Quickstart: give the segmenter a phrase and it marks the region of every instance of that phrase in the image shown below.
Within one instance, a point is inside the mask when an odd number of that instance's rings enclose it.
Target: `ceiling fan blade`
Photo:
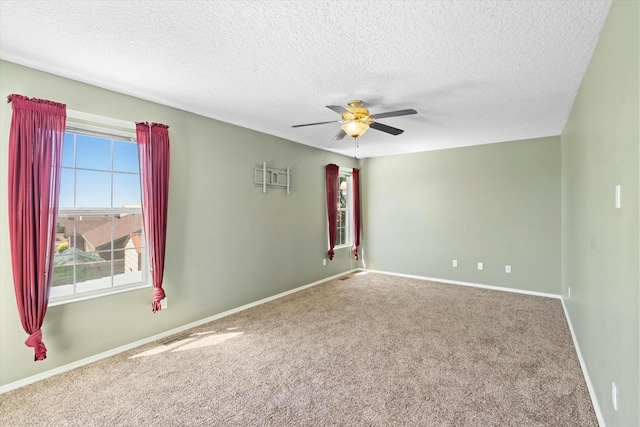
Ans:
[[[398,135],[403,133],[404,131],[400,129],[396,128],[376,122],[374,122],[369,124],[369,127],[374,129],[394,135]]]
[[[332,139],[335,140],[339,140],[343,139],[346,135],[346,133],[345,131],[341,129]]]
[[[335,105],[327,105],[326,107],[342,115],[346,113],[350,113],[348,110],[341,106]]]
[[[335,121],[329,121],[313,123],[302,124],[296,125],[291,126],[293,127],[300,127],[316,125],[317,125],[332,123],[340,122],[337,120],[333,120]]]
[[[370,115],[370,118],[377,119],[391,117],[408,115],[417,114],[417,111],[413,109],[403,109],[405,110],[400,110],[389,112]]]

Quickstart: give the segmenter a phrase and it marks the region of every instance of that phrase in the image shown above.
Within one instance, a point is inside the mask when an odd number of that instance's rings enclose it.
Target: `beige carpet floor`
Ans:
[[[4,394],[0,396],[0,424],[4,426],[581,426],[598,426],[560,300],[369,273],[356,274],[345,280],[337,279],[199,327],[175,337],[144,346]]]

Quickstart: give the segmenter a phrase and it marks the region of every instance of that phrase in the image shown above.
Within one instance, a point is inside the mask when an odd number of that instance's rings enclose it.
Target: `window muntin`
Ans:
[[[133,139],[109,134],[108,129],[98,135],[75,128],[66,131],[62,158],[62,173],[55,246],[54,270],[50,298],[54,304],[122,291],[147,285],[147,258],[142,229],[141,197],[137,147]]]
[[[336,248],[350,246],[351,242],[351,235],[350,231],[351,227],[351,196],[350,192],[351,184],[351,175],[350,173],[339,171],[338,188],[337,205],[338,209],[337,224],[337,229],[335,246]]]

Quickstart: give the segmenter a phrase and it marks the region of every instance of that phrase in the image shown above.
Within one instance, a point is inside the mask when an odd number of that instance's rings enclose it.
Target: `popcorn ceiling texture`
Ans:
[[[345,105],[348,100],[363,99],[372,114],[404,108],[416,108],[418,115],[382,119],[382,123],[406,130],[396,137],[371,129],[360,139],[359,158],[557,135],[561,134],[612,1],[342,1],[64,1],[2,0],[0,4],[0,58],[327,150],[353,156],[354,140],[331,141],[340,123],[293,129],[294,124],[340,119],[339,115],[323,106],[331,104]]]

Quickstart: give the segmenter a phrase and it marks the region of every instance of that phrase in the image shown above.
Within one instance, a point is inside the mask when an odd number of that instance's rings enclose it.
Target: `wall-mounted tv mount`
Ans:
[[[267,188],[279,188],[286,189],[287,194],[289,195],[292,187],[291,180],[292,174],[288,165],[285,169],[281,169],[268,167],[264,161],[262,165],[255,165],[254,170],[254,185],[262,187],[262,192],[267,194]]]

